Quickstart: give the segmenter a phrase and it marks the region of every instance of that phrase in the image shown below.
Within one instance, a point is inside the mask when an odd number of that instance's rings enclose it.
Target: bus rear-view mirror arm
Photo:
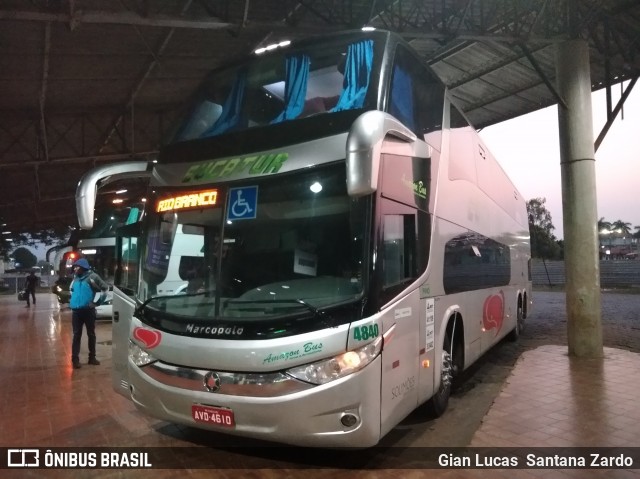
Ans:
[[[390,114],[379,111],[369,111],[357,118],[351,128],[347,139],[346,150],[347,178],[347,191],[350,196],[359,197],[375,192],[377,187],[380,157],[380,153],[384,139],[389,135],[414,145],[414,156],[426,158],[431,157],[431,147],[418,139],[416,135]]]
[[[129,178],[142,178],[151,176],[150,169],[153,163],[142,161],[131,161],[97,167],[86,173],[79,181],[76,191],[76,205],[79,227],[82,229],[91,229],[94,225],[94,212],[99,181],[101,186],[114,181]]]

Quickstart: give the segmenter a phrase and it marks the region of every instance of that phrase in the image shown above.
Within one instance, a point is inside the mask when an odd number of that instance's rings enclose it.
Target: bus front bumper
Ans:
[[[147,366],[141,368],[129,361],[129,373],[131,396],[137,408],[152,416],[172,422],[223,433],[301,446],[318,447],[348,447],[361,448],[376,445],[380,438],[380,397],[381,359],[379,355],[375,360],[358,372],[323,385],[309,387],[287,394],[270,397],[224,394],[207,391],[204,383],[199,391],[192,387],[193,381],[186,379],[181,383],[174,381],[170,384],[144,371]],[[226,425],[219,425],[203,419],[213,410],[224,414]],[[184,373],[189,368],[181,368]]]

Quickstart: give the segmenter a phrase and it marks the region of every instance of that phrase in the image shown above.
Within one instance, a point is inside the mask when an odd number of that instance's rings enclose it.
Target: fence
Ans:
[[[25,284],[26,274],[6,274],[1,276],[0,277],[0,294],[16,293],[23,288]],[[46,275],[40,276],[39,290],[49,289],[54,283],[57,277]]]
[[[640,286],[640,261],[634,260],[610,260],[606,261],[600,261],[600,282],[602,287],[625,287]],[[565,284],[565,270],[564,261],[545,261],[535,258],[532,262],[532,276],[533,284],[537,286],[556,286]]]

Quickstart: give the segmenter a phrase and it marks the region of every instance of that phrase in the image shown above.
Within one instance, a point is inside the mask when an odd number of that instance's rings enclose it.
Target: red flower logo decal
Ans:
[[[160,344],[161,340],[161,334],[159,331],[155,331],[139,327],[136,327],[133,332],[133,338],[142,343],[147,349],[151,349],[155,347]]]
[[[496,336],[502,327],[504,316],[504,295],[501,290],[498,294],[492,295],[486,298],[483,309],[483,325],[485,330],[496,329]]]

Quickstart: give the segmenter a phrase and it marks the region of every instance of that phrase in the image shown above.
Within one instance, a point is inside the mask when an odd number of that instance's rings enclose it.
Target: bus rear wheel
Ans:
[[[517,308],[517,314],[516,323],[514,329],[508,334],[508,339],[514,342],[518,340],[524,326],[524,314],[522,304],[520,301]]]
[[[453,359],[450,352],[451,348],[451,342],[448,335],[446,335],[444,343],[441,358],[441,378],[439,387],[437,392],[431,397],[427,403],[427,409],[432,416],[437,417],[441,416],[447,409],[453,381]]]

